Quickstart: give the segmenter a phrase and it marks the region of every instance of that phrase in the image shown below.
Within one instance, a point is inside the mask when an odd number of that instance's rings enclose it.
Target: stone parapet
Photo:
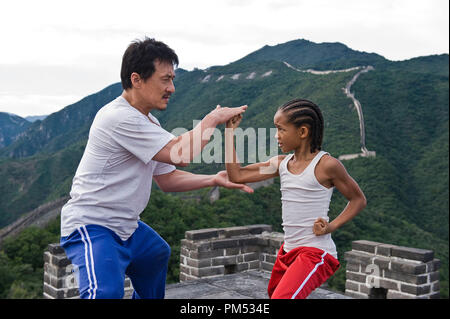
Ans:
[[[277,233],[271,233],[272,229],[270,225],[253,225],[223,228],[215,228],[186,231],[185,238],[181,241],[180,258],[180,282],[197,279],[220,276],[227,274],[252,270],[264,270],[271,271],[275,261],[277,252],[283,241],[283,234]]]
[[[439,274],[440,260],[434,258],[434,252],[430,250],[421,249],[399,246],[364,240],[352,241],[352,250],[345,253],[346,267],[346,280],[345,291],[346,295],[356,298],[370,299],[375,298],[400,299],[427,299],[440,297]]]
[[[46,251],[44,253],[44,272],[43,297],[47,299],[80,299],[77,279],[77,270],[67,257],[63,248],[59,244],[55,243],[56,244],[49,244]],[[131,280],[126,276],[124,283],[124,298],[130,298],[133,291]]]
[[[440,260],[436,259],[432,250],[405,247],[364,240],[352,241],[352,251],[345,252],[346,268],[346,276],[345,293],[347,297],[368,299],[381,298],[393,299],[404,298],[440,298],[439,276]],[[273,231],[270,225],[261,224],[226,228],[214,228],[186,231],[180,247],[180,283],[200,279],[205,280],[226,275],[245,272],[246,274],[260,272],[270,276],[278,251],[284,241],[284,234]],[[76,267],[71,264],[60,244],[50,244],[44,254],[44,298],[57,299],[79,298]],[[133,290],[130,279],[126,277],[124,287],[124,298],[130,298]]]

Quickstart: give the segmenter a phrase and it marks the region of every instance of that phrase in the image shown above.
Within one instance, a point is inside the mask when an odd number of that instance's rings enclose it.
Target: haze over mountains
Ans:
[[[376,152],[376,157],[357,158],[343,162],[348,171],[361,186],[368,200],[367,208],[333,237],[338,243],[358,239],[366,239],[401,245],[433,249],[442,262],[442,287],[448,291],[448,198],[449,172],[448,168],[449,120],[449,54],[420,57],[404,61],[390,61],[377,54],[355,51],[340,43],[315,43],[305,40],[295,40],[274,46],[266,46],[226,66],[212,66],[204,70],[189,71],[178,69],[175,83],[176,89],[166,111],[153,113],[167,130],[181,127],[191,130],[194,120],[199,120],[218,104],[229,106],[250,105],[241,124],[242,128],[273,128],[273,116],[278,106],[293,98],[305,98],[316,102],[322,109],[325,121],[324,149],[334,157],[361,152],[359,118],[352,101],[344,92],[346,85],[362,67],[372,66],[374,70],[361,74],[350,90],[361,104],[365,123],[365,142],[368,149]],[[6,226],[23,214],[50,200],[66,196],[70,189],[72,179],[84,149],[91,123],[97,111],[123,92],[120,83],[116,83],[50,115],[43,120],[32,123],[15,118],[11,120],[0,114],[0,227]],[[200,164],[188,166],[190,171],[211,173],[224,168],[223,164]],[[336,191],[333,196],[330,216],[337,215],[345,204],[345,199]],[[255,155],[248,146],[245,161]],[[325,71],[347,70],[342,72],[307,72],[307,70]],[[268,133],[265,142],[269,144],[272,137]]]

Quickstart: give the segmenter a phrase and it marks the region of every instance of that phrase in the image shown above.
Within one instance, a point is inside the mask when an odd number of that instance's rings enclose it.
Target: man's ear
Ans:
[[[142,83],[142,79],[138,73],[134,72],[130,75],[130,77],[131,83],[133,87],[138,88],[140,88]]]

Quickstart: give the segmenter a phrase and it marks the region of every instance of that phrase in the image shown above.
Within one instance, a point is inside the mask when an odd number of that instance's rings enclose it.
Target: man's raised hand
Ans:
[[[239,189],[245,192],[249,193],[253,193],[254,191],[253,189],[245,184],[240,184],[231,182],[228,177],[227,171],[221,171],[216,174],[214,179],[215,185],[227,188],[234,189]]]
[[[222,107],[218,104],[217,106],[214,110],[210,112],[210,114],[215,120],[217,124],[217,125],[225,123],[231,119],[232,118],[245,112],[248,106],[244,105],[239,107]]]

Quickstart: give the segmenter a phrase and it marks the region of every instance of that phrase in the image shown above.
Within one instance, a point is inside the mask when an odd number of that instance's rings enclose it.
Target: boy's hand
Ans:
[[[229,128],[234,129],[238,127],[242,119],[242,114],[239,114],[233,117],[229,120],[226,123],[226,128]]]
[[[231,119],[232,118],[241,114],[245,112],[248,106],[244,105],[239,107],[221,107],[220,105],[216,105],[218,106],[212,111],[208,114],[211,116],[215,119],[217,125],[220,124],[225,123]]]
[[[313,227],[313,231],[316,236],[319,236],[324,235],[333,231],[331,226],[330,225],[326,220],[322,218],[318,218],[314,223]]]

